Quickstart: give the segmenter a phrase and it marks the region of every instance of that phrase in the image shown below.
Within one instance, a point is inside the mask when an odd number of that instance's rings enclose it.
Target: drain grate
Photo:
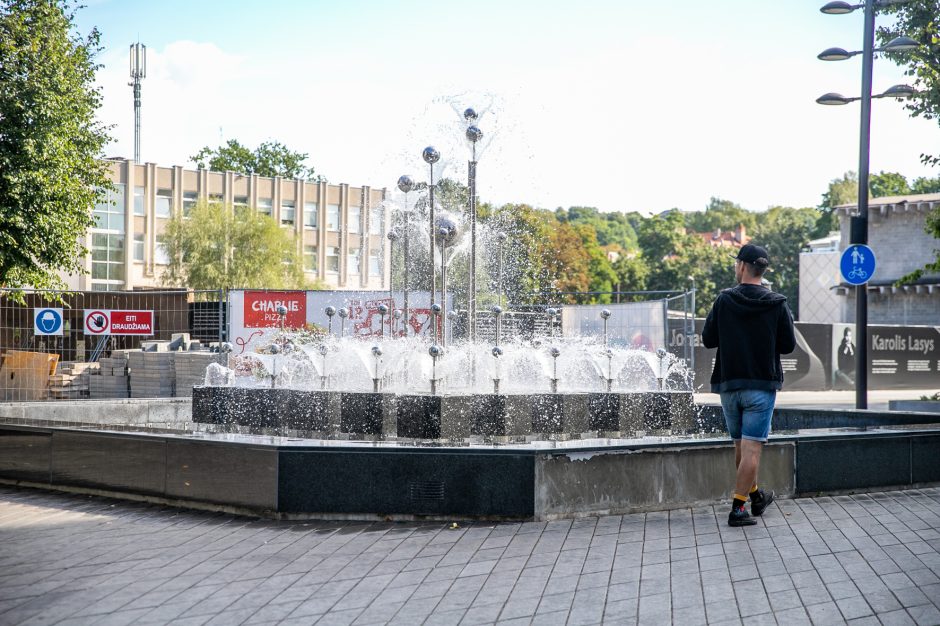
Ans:
[[[413,481],[409,482],[409,497],[414,502],[439,502],[444,500],[444,485],[443,481],[435,481]]]

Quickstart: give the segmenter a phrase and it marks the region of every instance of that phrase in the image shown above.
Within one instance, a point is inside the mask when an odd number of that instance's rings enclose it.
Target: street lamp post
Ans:
[[[863,50],[850,52],[840,48],[829,48],[818,55],[819,60],[832,61],[844,60],[862,54],[862,89],[859,97],[851,98],[835,93],[827,93],[816,100],[821,105],[843,105],[856,100],[861,101],[858,186],[858,215],[850,218],[850,244],[868,244],[868,222],[871,102],[872,98],[891,97],[908,97],[913,94],[913,89],[905,85],[895,85],[883,93],[872,96],[873,52],[900,52],[915,49],[919,44],[907,37],[897,37],[882,48],[874,49],[875,19],[875,9],[892,4],[899,4],[898,0],[866,0],[861,4],[854,5],[840,1],[829,2],[820,9],[825,14],[846,14],[860,8],[864,10]],[[856,285],[856,409],[867,409],[868,367],[868,329],[867,284]]]

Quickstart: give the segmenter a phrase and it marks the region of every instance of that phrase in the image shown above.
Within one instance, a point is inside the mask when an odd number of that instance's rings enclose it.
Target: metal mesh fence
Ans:
[[[192,384],[202,380],[208,363],[217,359],[218,344],[225,338],[225,292],[180,290],[109,292],[0,290],[0,401],[31,401],[92,398],[161,397],[191,394]]]

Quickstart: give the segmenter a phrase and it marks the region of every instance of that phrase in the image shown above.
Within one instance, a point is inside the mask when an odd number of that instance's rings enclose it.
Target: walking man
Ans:
[[[719,394],[728,431],[734,441],[737,475],[731,510],[728,521],[730,526],[744,526],[756,524],[756,520],[773,501],[775,494],[758,488],[758,471],[763,444],[768,440],[777,390],[782,388],[783,376],[780,355],[792,352],[795,347],[795,337],[792,317],[784,296],[773,292],[762,285],[762,277],[770,264],[769,255],[764,247],[748,244],[740,249],[735,259],[735,275],[738,285],[720,293],[706,319],[702,334],[703,346],[717,349],[714,368],[711,378],[711,391]],[[751,514],[744,507],[749,498],[751,502]]]

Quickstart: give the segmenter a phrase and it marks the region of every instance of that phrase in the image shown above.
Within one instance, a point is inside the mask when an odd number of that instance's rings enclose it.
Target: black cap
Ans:
[[[755,264],[761,267],[767,267],[770,263],[769,255],[766,249],[760,246],[753,244],[746,244],[740,248],[737,254],[734,258],[743,262]]]

